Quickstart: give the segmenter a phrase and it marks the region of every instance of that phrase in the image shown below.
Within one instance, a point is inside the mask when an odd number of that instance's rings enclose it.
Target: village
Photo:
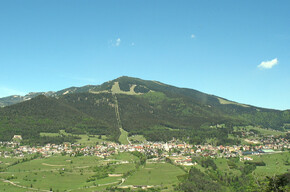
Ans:
[[[176,164],[187,166],[195,165],[191,158],[193,156],[216,158],[222,158],[239,157],[241,161],[248,160],[254,160],[248,155],[258,155],[272,153],[278,153],[290,149],[290,144],[288,139],[282,138],[266,138],[259,140],[253,140],[245,139],[249,143],[244,145],[222,146],[224,145],[214,146],[209,144],[199,145],[193,145],[174,140],[165,143],[163,142],[149,142],[138,144],[129,144],[125,145],[112,142],[103,142],[94,146],[84,146],[80,144],[62,143],[64,144],[47,144],[44,146],[37,146],[33,147],[24,145],[20,145],[20,143],[15,141],[7,142],[0,142],[0,146],[3,150],[0,150],[0,157],[6,158],[17,157],[22,158],[26,155],[36,154],[40,154],[44,157],[48,157],[57,154],[73,156],[95,156],[106,159],[112,155],[124,152],[132,152],[137,151],[145,155],[151,161],[158,161],[162,159],[169,158]]]

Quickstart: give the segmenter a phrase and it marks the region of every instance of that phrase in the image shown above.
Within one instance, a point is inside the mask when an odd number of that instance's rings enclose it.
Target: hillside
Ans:
[[[23,139],[30,141],[40,142],[39,133],[44,132],[57,132],[60,130],[65,130],[72,133],[82,133],[86,131],[95,133],[96,131],[100,134],[106,134],[111,127],[102,120],[98,120],[54,98],[50,98],[42,95],[40,95],[28,101],[20,103],[7,107],[0,109],[0,140],[9,140],[15,135],[22,135]]]
[[[10,105],[0,109],[0,140],[10,140],[13,135],[20,134],[28,141],[33,140],[37,140],[40,132],[57,132],[60,130],[64,130],[69,133],[83,133],[99,135],[106,135],[111,139],[117,141],[120,134],[119,127],[129,132],[129,135],[137,134],[145,136],[147,140],[157,141],[178,138],[194,143],[200,143],[205,141],[205,139],[215,139],[217,143],[227,143],[231,144],[238,141],[228,137],[228,134],[233,132],[233,126],[241,126],[250,125],[279,130],[284,130],[289,127],[290,121],[290,111],[283,111],[261,108],[242,104],[227,100],[216,96],[203,93],[193,89],[179,88],[161,83],[156,81],[148,81],[136,78],[126,77],[121,77],[111,81],[106,82],[101,85],[90,85],[82,87],[72,87],[57,92],[41,93],[34,93],[29,100],[20,102],[21,98],[17,100],[18,104]]]

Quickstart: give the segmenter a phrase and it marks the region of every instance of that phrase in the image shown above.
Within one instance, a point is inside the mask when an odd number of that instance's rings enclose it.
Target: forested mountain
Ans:
[[[159,141],[172,139],[173,137],[187,140],[193,143],[198,143],[203,142],[205,138],[215,138],[218,143],[233,143],[237,141],[228,138],[228,134],[232,132],[235,125],[252,125],[280,130],[285,130],[290,123],[290,110],[283,111],[261,108],[237,103],[212,95],[207,94],[191,89],[179,88],[161,83],[156,81],[149,81],[128,77],[121,77],[97,86],[91,85],[80,87],[72,87],[57,92],[39,93],[29,94],[32,96],[26,101],[16,100],[20,103],[0,108],[0,140],[9,140],[16,134],[21,134],[27,141],[39,139],[39,132],[57,132],[63,129],[70,133],[86,133],[91,134],[106,135],[113,140],[117,141],[120,133],[119,128],[122,128],[132,134],[140,134],[145,136],[149,140]],[[223,124],[222,127],[215,126]]]

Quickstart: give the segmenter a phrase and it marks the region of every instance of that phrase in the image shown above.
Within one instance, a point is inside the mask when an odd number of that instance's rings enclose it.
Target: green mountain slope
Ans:
[[[44,132],[49,132],[56,133],[60,130],[65,130],[71,133],[84,133],[85,131],[90,132],[90,130],[96,130],[100,134],[107,134],[110,127],[106,122],[94,118],[65,103],[53,98],[46,97],[41,95],[34,98],[28,101],[13,105],[0,109],[0,140],[9,140],[15,135],[22,135],[24,140],[32,140],[37,141],[39,138],[39,133]]]
[[[121,77],[97,86],[91,85],[80,87],[74,87],[66,89],[53,93],[48,96],[38,96],[33,99],[9,106],[0,109],[0,140],[9,139],[15,134],[21,134],[25,139],[37,138],[40,132],[57,132],[62,129],[70,133],[106,134],[111,139],[117,141],[120,134],[120,127],[129,132],[129,135],[136,134],[144,135],[146,139],[156,141],[163,140],[165,141],[173,138],[179,138],[191,142],[198,143],[203,142],[207,139],[215,139],[217,143],[235,143],[235,140],[228,138],[228,134],[233,132],[233,126],[240,125],[251,125],[280,130],[284,130],[290,123],[290,114],[289,110],[283,111],[267,109],[241,104],[212,95],[206,94],[193,89],[179,88],[161,83],[156,81],[148,81],[136,78],[126,77]],[[222,128],[216,128],[216,124],[223,124]]]

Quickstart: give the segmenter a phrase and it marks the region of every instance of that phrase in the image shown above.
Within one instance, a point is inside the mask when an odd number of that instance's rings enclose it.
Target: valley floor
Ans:
[[[22,158],[16,157],[6,158],[0,157],[1,164],[0,181],[0,185],[1,191],[21,192],[28,191],[41,191],[45,192],[52,191],[70,191],[74,192],[81,191],[107,191],[114,187],[116,191],[131,188],[131,190],[146,189],[150,190],[150,188],[157,189],[154,191],[175,191],[175,187],[181,183],[180,178],[186,174],[190,169],[190,167],[195,167],[205,173],[212,169],[207,168],[201,164],[196,164],[189,166],[183,166],[172,163],[175,157],[168,157],[172,160],[171,162],[165,159],[148,159],[142,164],[139,157],[130,152],[125,152],[110,156],[104,159],[94,156],[80,156],[72,157],[68,155],[62,155],[58,154],[46,157],[28,155]],[[249,156],[258,162],[262,161],[265,162],[266,166],[257,167],[251,174],[261,180],[268,176],[285,173],[290,169],[288,162],[290,157],[289,152],[280,153],[256,156],[256,155]],[[234,176],[241,176],[240,168],[233,168],[233,166],[239,167],[244,165],[244,162],[234,159],[219,158],[213,159],[218,171]]]

